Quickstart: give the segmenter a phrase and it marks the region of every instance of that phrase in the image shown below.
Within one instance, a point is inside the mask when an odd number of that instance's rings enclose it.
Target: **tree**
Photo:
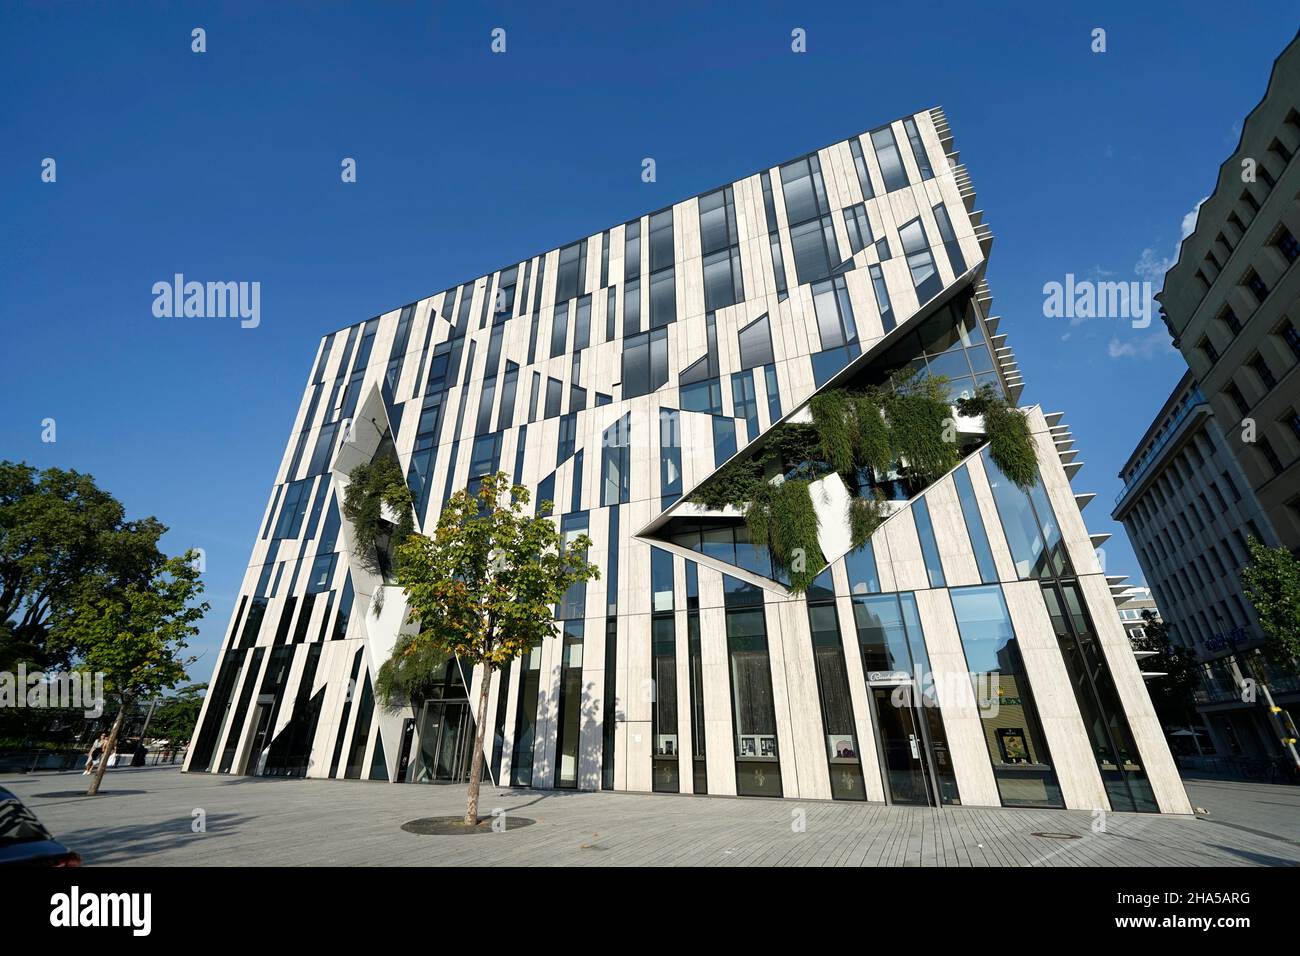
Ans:
[[[442,511],[432,536],[414,534],[399,548],[398,581],[406,595],[412,621],[420,623],[420,633],[394,650],[399,656],[427,655],[429,660],[445,660],[447,654],[483,668],[476,711],[476,739],[470,775],[464,825],[476,826],[491,673],[558,632],[553,611],[570,587],[599,577],[599,570],[585,558],[591,542],[585,534],[564,540],[553,519],[528,512],[529,492],[522,486],[511,486],[504,472],[485,478],[476,496],[463,489],[452,496]],[[544,502],[540,510],[549,513],[551,502]]]
[[[166,559],[156,544],[166,528],[152,516],[139,521],[126,521],[123,507],[113,496],[97,487],[92,476],[55,468],[39,472],[27,464],[4,461],[0,463],[0,669],[13,669],[21,660],[43,668],[67,664],[58,645],[49,642],[51,622],[88,597],[106,577],[119,582],[148,582]]]
[[[1247,541],[1251,562],[1239,572],[1245,592],[1255,609],[1262,629],[1275,643],[1279,656],[1295,660],[1300,658],[1300,562],[1284,547],[1268,548],[1252,536]]]
[[[185,667],[195,659],[181,657],[189,638],[198,632],[197,624],[209,607],[207,603],[192,604],[204,588],[191,553],[167,560],[147,582],[106,581],[102,591],[84,590],[77,605],[55,620],[50,636],[76,661],[78,671],[104,675],[105,690],[116,698],[119,710],[110,732],[105,757],[114,753],[125,715],[136,702],[172,688],[186,677]],[[108,761],[102,760],[86,794],[97,794]]]
[[[1144,667],[1164,675],[1147,681],[1147,686],[1154,706],[1163,723],[1168,725],[1195,724],[1194,691],[1199,683],[1199,666],[1192,657],[1173,642],[1169,635],[1168,626],[1148,608],[1142,611],[1143,637],[1132,640],[1135,650],[1154,651],[1156,655],[1142,660]]]
[[[157,706],[149,723],[150,736],[167,740],[172,746],[179,746],[190,740],[197,722],[203,701],[203,693],[207,688],[207,683],[197,683],[182,687],[172,696],[164,699]]]

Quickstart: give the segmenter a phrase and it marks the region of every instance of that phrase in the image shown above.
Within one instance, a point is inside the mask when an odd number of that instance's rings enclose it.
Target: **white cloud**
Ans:
[[[1121,341],[1118,337],[1112,336],[1107,348],[1108,357],[1112,359],[1128,358],[1142,360],[1149,360],[1174,351],[1168,335],[1163,329],[1154,333],[1127,341]]]
[[[1183,218],[1181,224],[1180,237],[1170,257],[1160,257],[1154,248],[1143,248],[1133,272],[1142,280],[1151,282],[1157,288],[1162,287],[1165,273],[1176,263],[1182,242],[1195,230],[1199,210],[1208,196],[1198,202]]]

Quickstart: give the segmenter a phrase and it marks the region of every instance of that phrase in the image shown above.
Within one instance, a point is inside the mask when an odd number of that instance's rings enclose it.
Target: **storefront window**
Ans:
[[[735,741],[737,793],[743,796],[782,796],[778,745],[771,678],[761,591],[724,574],[724,589],[727,599],[726,623]]]
[[[1064,807],[1064,803],[1037,712],[1001,587],[996,585],[951,589],[950,595],[999,792],[1005,806],[1040,807]]]
[[[817,675],[819,699],[828,755],[832,796],[837,799],[866,800],[849,686],[830,572],[826,571],[818,578],[830,595],[818,601],[810,600],[808,607],[810,627]]]

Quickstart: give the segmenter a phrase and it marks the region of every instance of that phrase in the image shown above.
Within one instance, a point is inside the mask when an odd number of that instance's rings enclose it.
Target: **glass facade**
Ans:
[[[905,470],[847,476],[851,491],[879,490],[896,524],[825,569],[803,597],[782,591],[783,574],[736,511],[700,511],[687,498],[726,461],[742,461],[784,413],[798,423],[811,391],[839,376],[854,388],[904,368],[946,381],[949,399],[1002,384],[974,291],[943,286],[977,256],[966,211],[925,181],[951,176],[934,118],[924,112],[576,241],[330,335],[311,358],[310,374],[221,656],[192,757],[196,769],[380,779],[457,779],[470,726],[464,694],[414,702],[400,734],[376,713],[374,662],[354,651],[373,621],[370,579],[353,581],[345,518],[331,478],[339,454],[397,457],[415,501],[417,525],[428,531],[448,496],[505,469],[568,538],[590,528],[604,583],[572,587],[554,607],[560,634],[524,656],[504,664],[492,687],[490,772],[505,784],[694,792],[731,791],[732,781],[708,780],[708,741],[734,750],[737,793],[862,799],[882,790],[889,803],[956,804],[962,797],[951,754],[920,621],[951,593],[1003,802],[1059,806],[1053,771],[998,583],[999,519],[1016,574],[1043,598],[1113,806],[1152,807],[1151,787],[1044,488],[1011,486],[984,455],[992,499],[965,463],[952,472],[962,526]],[[829,779],[797,778],[787,714],[822,737]],[[915,526],[926,589],[898,593],[893,534]],[[894,312],[891,297],[910,304],[909,280],[923,303],[921,316]],[[350,427],[361,414],[370,417],[381,448],[367,447],[372,429]],[[958,572],[981,584],[951,589]],[[322,641],[353,641],[331,653]],[[807,663],[816,673],[786,679]],[[319,737],[325,753],[306,753]]]
[[[731,692],[737,793],[743,796],[782,796],[779,750],[762,593],[761,589],[724,574],[725,614]]]
[[[1061,807],[1065,806],[1034,704],[1033,695],[1000,585],[951,589],[950,595],[995,777],[1004,806]]]

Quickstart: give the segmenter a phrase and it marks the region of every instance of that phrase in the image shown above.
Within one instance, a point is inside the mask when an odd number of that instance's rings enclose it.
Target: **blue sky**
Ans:
[[[170,527],[167,549],[205,548],[210,613],[194,650],[203,655],[192,676],[209,677],[320,335],[906,113],[943,104],[995,238],[987,277],[1028,384],[1021,401],[1065,412],[1087,463],[1074,487],[1099,493],[1085,514],[1092,531],[1112,531],[1107,570],[1141,576],[1129,545],[1107,514],[1122,463],[1185,367],[1155,323],[1141,332],[1125,322],[1044,318],[1042,285],[1066,276],[1159,280],[1159,262],[1174,257],[1185,217],[1208,192],[1248,113],[1263,95],[1271,64],[1298,27],[1294,4],[1044,4],[741,4],[569,5],[544,13],[535,4],[165,4],[30,5],[8,2],[0,8],[0,288],[4,357],[0,388],[0,457],[90,472],[136,516],[155,514]],[[155,319],[150,288],[178,272],[197,279],[261,282],[261,326],[243,330],[236,319]],[[340,183],[342,158],[357,159],[358,182]],[[489,52],[492,28],[506,29],[507,53]],[[207,53],[190,52],[192,28],[207,30]],[[790,52],[793,28],[807,30],[807,54]],[[1092,28],[1107,30],[1107,52],[1090,52]],[[57,160],[57,183],[40,182],[43,158]],[[640,161],[656,159],[657,183],[642,183]],[[57,442],[41,442],[44,418],[56,419]]]

